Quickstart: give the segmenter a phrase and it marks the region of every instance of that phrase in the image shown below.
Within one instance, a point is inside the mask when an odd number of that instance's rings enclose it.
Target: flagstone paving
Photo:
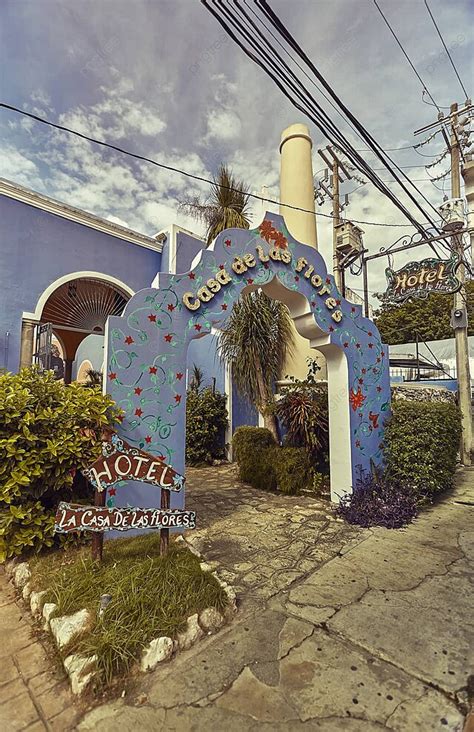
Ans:
[[[457,489],[404,530],[356,530],[334,520],[324,502],[305,497],[286,497],[258,492],[237,483],[233,467],[189,471],[187,505],[197,510],[199,529],[187,535],[212,566],[216,561],[237,589],[240,601],[236,620],[216,636],[211,636],[140,681],[133,695],[90,711],[77,728],[82,731],[141,730],[227,730],[271,730],[286,732],[302,729],[335,732],[461,730],[468,703],[466,688],[473,666],[472,566],[474,550],[473,509],[474,469],[460,474]]]
[[[0,568],[0,731],[9,732],[26,729],[30,732],[59,732],[74,728],[78,715],[63,671],[55,661],[50,647],[40,639],[23,604],[16,597],[12,586],[8,581],[3,568]]]

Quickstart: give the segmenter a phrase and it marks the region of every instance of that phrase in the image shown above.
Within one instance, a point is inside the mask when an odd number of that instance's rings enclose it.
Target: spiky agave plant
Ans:
[[[249,198],[247,194],[247,187],[244,182],[236,179],[231,171],[225,164],[221,164],[210,193],[206,199],[202,200],[196,197],[183,202],[180,206],[181,210],[195,217],[206,225],[206,234],[208,246],[224,230],[230,228],[241,228],[248,229],[250,222],[248,211],[249,203]]]
[[[293,350],[295,344],[291,317],[287,308],[283,303],[269,298],[263,291],[255,291],[242,296],[234,306],[233,310],[220,334],[218,348],[221,359],[231,364],[233,380],[239,392],[247,396],[263,416],[265,425],[278,442],[273,385],[281,376],[286,359]]]

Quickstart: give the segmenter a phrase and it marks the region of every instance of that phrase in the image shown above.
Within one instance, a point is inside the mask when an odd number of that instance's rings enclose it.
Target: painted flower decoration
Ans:
[[[360,387],[357,389],[357,393],[353,388],[350,392],[349,397],[352,409],[355,412],[358,408],[362,407],[364,402],[366,398],[363,394]]]
[[[280,232],[276,232],[274,236],[273,235],[274,246],[277,248],[281,249],[285,249],[288,247],[288,243],[286,237]]]
[[[266,240],[268,242],[272,239],[274,234],[276,233],[274,228],[272,222],[268,220],[264,220],[259,228],[261,238]]]

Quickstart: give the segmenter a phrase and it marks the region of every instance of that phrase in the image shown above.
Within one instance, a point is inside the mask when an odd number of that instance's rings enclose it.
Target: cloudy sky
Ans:
[[[264,184],[278,198],[279,142],[281,130],[293,122],[306,121],[264,73],[247,58],[197,0],[2,0],[0,7],[0,99],[87,134],[196,174],[211,177],[223,160],[258,194]],[[59,132],[0,109],[0,176],[151,235],[173,221],[199,232],[200,225],[176,211],[181,200],[207,192],[205,186]],[[421,100],[421,86],[371,0],[273,0],[272,6],[346,104],[386,149],[418,143],[412,131],[436,119],[436,110]],[[445,107],[454,101],[464,103],[462,92],[422,0],[378,0],[438,105]],[[465,84],[471,95],[473,44],[468,0],[428,0]],[[371,186],[350,181],[342,191],[353,192],[347,217],[371,222],[404,223],[399,211]],[[429,181],[424,165],[434,160],[408,148],[390,153],[436,206],[443,196]],[[409,229],[364,225],[365,243],[371,249],[387,246]],[[330,222],[320,217],[318,225],[321,252],[329,258],[331,243]],[[322,99],[323,105],[358,149],[364,146]],[[371,269],[371,290],[384,289],[382,263]],[[444,147],[440,134],[419,152],[433,156]],[[328,143],[320,132],[309,122],[315,149]],[[254,224],[263,217],[260,203],[254,206]],[[445,159],[430,175],[440,174],[447,168]],[[382,166],[368,153],[363,153],[375,169]],[[315,152],[314,173],[324,166]],[[383,179],[392,179],[387,170],[379,172]],[[361,282],[352,278],[351,285],[361,289]],[[320,211],[330,213],[329,202]]]

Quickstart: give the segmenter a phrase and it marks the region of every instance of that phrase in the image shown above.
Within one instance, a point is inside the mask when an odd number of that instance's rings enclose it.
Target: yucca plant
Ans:
[[[237,180],[225,164],[221,164],[218,172],[214,179],[214,183],[208,198],[201,200],[196,197],[183,202],[179,208],[202,222],[206,225],[206,236],[208,246],[224,230],[230,228],[239,228],[248,229],[250,222],[248,213],[249,199],[246,186],[243,181]]]
[[[279,439],[275,414],[275,405],[273,386],[281,377],[285,361],[294,348],[294,338],[290,313],[284,303],[271,299],[261,291],[255,291],[242,296],[234,306],[233,310],[220,334],[218,349],[221,358],[231,364],[233,380],[240,393],[248,397],[263,416],[265,427],[270,430],[276,441]]]

